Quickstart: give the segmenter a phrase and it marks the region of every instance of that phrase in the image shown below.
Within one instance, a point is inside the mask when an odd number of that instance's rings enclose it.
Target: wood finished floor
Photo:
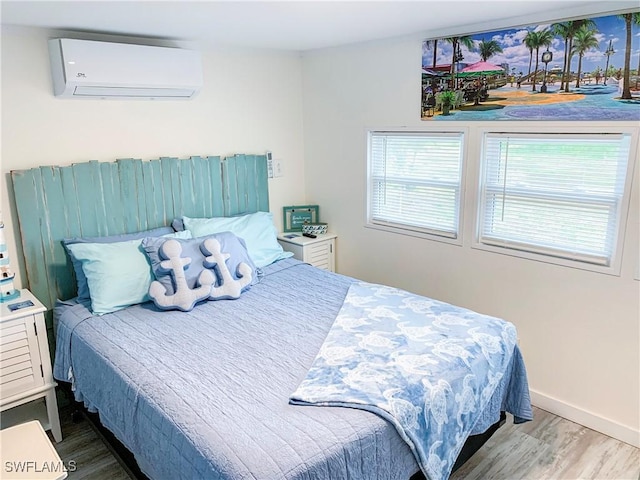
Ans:
[[[513,425],[510,415],[506,423],[460,470],[451,476],[451,480],[579,480],[640,480],[640,450],[631,446],[539,409],[534,408],[535,421],[520,425]],[[106,446],[87,420],[74,424],[71,419],[71,411],[62,409],[61,418],[64,441],[54,445],[65,464],[74,459],[77,470],[69,473],[68,480],[129,480],[130,476]]]

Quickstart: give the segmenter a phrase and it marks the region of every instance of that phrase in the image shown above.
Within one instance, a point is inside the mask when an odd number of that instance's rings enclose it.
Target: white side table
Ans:
[[[44,429],[51,430],[56,443],[62,440],[55,389],[57,385],[53,380],[47,335],[44,317],[45,308],[28,290],[23,289],[19,298],[0,304],[0,408],[3,425],[12,424],[23,421],[37,419],[41,421]],[[46,412],[41,412],[36,408],[29,409],[37,404],[39,399],[44,399],[46,404]],[[32,304],[15,310],[10,309],[12,305],[21,304],[28,301]],[[11,422],[12,414],[16,420]]]
[[[0,479],[11,479],[38,480],[42,479],[51,480],[61,480],[67,478],[67,472],[65,466],[49,440],[40,422],[36,420],[11,427],[0,431],[0,443],[2,447],[0,451],[1,464],[0,469]]]
[[[335,272],[335,246],[337,235],[330,233],[319,235],[315,238],[306,237],[299,233],[281,233],[278,237],[278,241],[285,251],[289,251],[294,254],[294,258],[310,264],[319,268]]]

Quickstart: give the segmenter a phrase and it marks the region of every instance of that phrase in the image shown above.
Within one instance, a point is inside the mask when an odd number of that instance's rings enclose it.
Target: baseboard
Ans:
[[[640,449],[640,431],[587,411],[575,406],[541,393],[534,390],[530,390],[531,400],[532,404],[541,409],[562,417],[591,429],[599,432],[631,445]]]

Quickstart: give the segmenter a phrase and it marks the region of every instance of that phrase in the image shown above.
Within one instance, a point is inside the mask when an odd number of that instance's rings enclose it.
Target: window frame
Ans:
[[[638,152],[638,132],[636,128],[623,126],[618,127],[609,125],[584,127],[547,126],[536,127],[529,126],[501,128],[485,126],[478,127],[476,134],[472,140],[476,141],[478,159],[474,173],[476,191],[473,195],[475,212],[473,222],[473,231],[471,248],[484,251],[523,258],[562,266],[619,276],[621,272],[623,248],[628,221],[631,199],[631,192],[637,160],[634,152]],[[627,164],[624,187],[617,218],[617,237],[614,244],[609,265],[601,265],[577,259],[571,259],[553,255],[548,253],[531,251],[484,243],[480,242],[480,234],[485,211],[482,188],[484,168],[484,153],[486,138],[489,134],[537,135],[558,134],[578,135],[621,134],[630,136],[630,144],[629,157]]]
[[[464,212],[465,204],[467,162],[469,147],[469,129],[465,127],[438,126],[438,128],[392,128],[366,128],[366,161],[367,173],[366,177],[365,220],[365,227],[392,233],[427,239],[459,246],[463,245],[464,222],[465,216]],[[437,231],[408,225],[396,224],[373,220],[372,215],[373,177],[371,156],[372,140],[372,134],[394,134],[405,135],[416,134],[433,135],[438,133],[447,134],[460,134],[462,138],[461,145],[461,158],[457,227],[457,231],[454,237],[448,236],[443,232],[439,234]]]

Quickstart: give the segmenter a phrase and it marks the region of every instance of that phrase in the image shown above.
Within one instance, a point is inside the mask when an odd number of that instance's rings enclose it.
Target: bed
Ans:
[[[134,456],[143,473],[151,478],[232,478],[405,479],[429,470],[420,462],[415,447],[389,419],[364,409],[293,404],[291,395],[308,377],[353,287],[362,284],[358,280],[318,269],[285,256],[255,269],[255,281],[234,300],[201,301],[188,311],[164,310],[149,300],[96,316],[92,311],[94,304],[80,300],[73,264],[61,240],[73,237],[110,236],[168,226],[177,218],[239,217],[269,210],[265,156],[236,156],[230,157],[194,157],[184,160],[166,158],[155,161],[125,160],[112,163],[91,162],[65,167],[50,167],[12,172],[29,284],[34,294],[55,309],[57,341],[54,374],[58,380],[71,383],[76,400],[83,402]],[[451,452],[452,460],[437,478],[445,478],[485,440],[501,421],[501,411],[507,407],[519,422],[531,419],[526,377],[517,345],[512,346],[508,362],[509,368],[491,400],[465,429],[468,448]]]

